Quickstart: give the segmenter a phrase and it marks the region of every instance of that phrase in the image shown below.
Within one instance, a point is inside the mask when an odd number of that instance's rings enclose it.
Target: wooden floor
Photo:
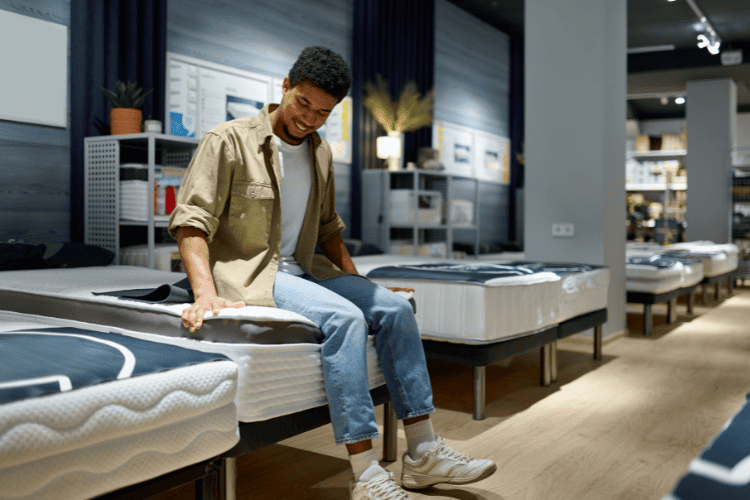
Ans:
[[[740,408],[750,390],[750,289],[743,287],[727,298],[725,288],[718,303],[712,296],[708,307],[697,306],[694,315],[686,315],[684,304],[678,308],[678,323],[667,326],[665,305],[655,305],[653,336],[646,338],[641,333],[641,306],[628,305],[628,334],[604,345],[604,359],[593,362],[590,346],[561,341],[558,352],[559,380],[547,389],[538,384],[538,350],[514,358],[507,366],[495,365],[487,368],[487,418],[483,421],[472,420],[472,369],[443,362],[428,362],[433,384],[436,411],[432,416],[436,431],[457,449],[477,457],[492,458],[498,465],[498,471],[488,479],[468,486],[441,486],[410,493],[412,499],[557,500],[659,500],[674,484],[693,458]],[[330,425],[247,455],[239,460],[239,499],[348,499],[348,485],[351,473],[344,446],[335,446]],[[158,497],[163,500],[192,498],[191,485]],[[401,460],[382,464],[399,478]],[[399,423],[399,453],[406,449],[403,431]]]

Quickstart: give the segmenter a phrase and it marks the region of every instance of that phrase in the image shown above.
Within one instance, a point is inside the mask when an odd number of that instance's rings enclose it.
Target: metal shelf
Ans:
[[[628,158],[640,160],[661,160],[680,159],[686,157],[687,151],[685,150],[676,150],[672,151],[660,151],[638,152],[628,152]]]

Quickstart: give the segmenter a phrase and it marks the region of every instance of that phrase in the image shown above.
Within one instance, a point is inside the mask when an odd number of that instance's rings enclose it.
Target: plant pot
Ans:
[[[122,108],[112,108],[110,113],[111,127],[111,135],[131,134],[140,133],[142,125],[142,112],[140,109]]]

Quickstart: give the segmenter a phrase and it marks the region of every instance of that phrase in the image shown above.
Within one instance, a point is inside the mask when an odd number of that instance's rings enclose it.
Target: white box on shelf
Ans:
[[[421,224],[433,224],[437,225],[441,224],[442,218],[442,193],[438,191],[416,191],[407,189],[391,190],[391,197],[390,216],[392,225]],[[418,204],[416,218],[414,213],[416,204]],[[415,200],[415,196],[419,197]]]
[[[450,206],[450,215],[449,219],[451,224],[458,225],[472,225],[474,222],[474,203],[468,200],[452,200]]]
[[[435,257],[444,258],[447,254],[447,244],[444,242],[438,242],[434,243],[427,243],[418,245],[416,255],[424,257]],[[393,240],[391,243],[389,251],[390,254],[405,255],[414,255],[414,245],[408,240],[403,241]]]

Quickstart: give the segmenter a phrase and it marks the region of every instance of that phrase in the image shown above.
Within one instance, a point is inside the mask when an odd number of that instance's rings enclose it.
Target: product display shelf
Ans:
[[[363,196],[362,209],[362,241],[378,246],[387,253],[409,253],[416,255],[439,257],[451,257],[457,231],[470,232],[471,245],[476,256],[479,250],[480,233],[478,224],[480,201],[479,183],[478,179],[424,170],[405,170],[399,171],[377,170],[362,171]],[[459,185],[463,186],[463,195],[458,197]],[[468,241],[466,236],[461,241]],[[456,217],[451,217],[452,211]],[[401,235],[394,237],[394,233]]]
[[[85,158],[84,163],[85,226],[84,233],[85,242],[108,249],[115,254],[115,262],[120,263],[120,226],[147,226],[148,261],[150,269],[155,267],[154,251],[155,228],[167,227],[169,216],[155,215],[151,205],[146,209],[148,216],[146,220],[140,221],[120,219],[120,166],[125,163],[136,162],[148,165],[147,186],[154,186],[154,169],[157,164],[184,167],[188,166],[200,139],[180,137],[152,132],[145,133],[90,137],[84,139]],[[154,201],[149,197],[150,205]]]

